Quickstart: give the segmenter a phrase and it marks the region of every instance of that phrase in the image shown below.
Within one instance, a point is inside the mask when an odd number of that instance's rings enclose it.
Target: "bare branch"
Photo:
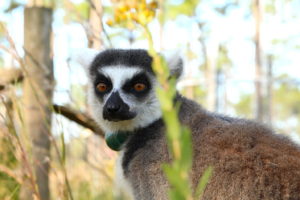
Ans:
[[[96,134],[102,137],[104,137],[104,133],[103,132],[98,126],[94,120],[88,115],[85,113],[78,111],[75,110],[69,107],[65,106],[58,105],[54,104],[53,106],[54,112],[63,116],[72,121],[73,121],[82,126],[89,129]]]
[[[54,112],[63,116],[72,121],[73,121],[82,126],[89,129],[96,134],[102,137],[104,137],[104,133],[103,132],[98,126],[94,120],[87,114],[76,110],[69,107],[55,104],[53,106],[53,110]],[[0,78],[1,76],[0,83],[0,91],[5,88],[6,84],[2,84],[2,75],[6,73],[6,72],[2,74],[3,71],[0,71]],[[8,84],[13,82],[18,79],[4,79],[7,80],[12,80],[10,81],[6,81],[4,82]],[[14,78],[18,78],[19,81],[24,80],[21,78],[22,76],[22,74],[17,74],[21,76],[17,76]],[[7,72],[9,71],[11,70],[7,70]],[[17,70],[20,71],[22,70]]]
[[[19,183],[22,184],[22,180],[18,177],[20,177],[19,172],[17,172],[3,165],[0,165],[0,172],[4,173],[13,178]]]
[[[21,82],[24,78],[22,70],[18,68],[10,68],[8,69],[1,69],[0,72],[0,91],[5,89],[6,85]]]

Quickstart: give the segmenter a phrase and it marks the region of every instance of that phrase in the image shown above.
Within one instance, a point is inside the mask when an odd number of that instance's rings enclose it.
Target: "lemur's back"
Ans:
[[[220,116],[208,112],[192,101],[179,97],[179,100],[182,104],[179,116],[183,124],[189,127],[192,131],[194,155],[192,174],[191,173],[193,186],[196,186],[204,170],[209,166],[213,166],[213,174],[205,191],[203,199],[216,199],[220,200],[237,199],[251,200],[256,199],[300,199],[300,148],[284,137],[273,134],[271,130],[262,125],[251,121]],[[169,161],[164,135],[163,122],[157,121],[154,126],[144,130],[132,137],[127,145],[123,159],[124,172],[134,190],[136,198],[140,200],[149,199],[167,199],[167,183],[161,170],[161,164],[165,162]]]

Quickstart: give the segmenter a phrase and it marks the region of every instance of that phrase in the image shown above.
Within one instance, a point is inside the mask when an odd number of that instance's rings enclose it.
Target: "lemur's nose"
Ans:
[[[116,113],[120,110],[121,106],[117,104],[109,104],[107,107],[107,111],[110,113]]]
[[[111,94],[111,95],[108,99],[103,108],[103,118],[109,121],[113,121],[115,122],[125,120],[129,120],[135,117],[137,113],[130,111],[130,107],[123,101],[118,92],[115,92]]]

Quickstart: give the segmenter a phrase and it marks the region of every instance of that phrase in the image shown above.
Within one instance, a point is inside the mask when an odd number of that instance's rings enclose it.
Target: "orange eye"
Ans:
[[[146,89],[146,85],[142,83],[138,83],[134,85],[134,90],[138,92],[140,92]]]
[[[105,92],[108,88],[108,86],[104,83],[99,83],[96,87],[99,92]]]

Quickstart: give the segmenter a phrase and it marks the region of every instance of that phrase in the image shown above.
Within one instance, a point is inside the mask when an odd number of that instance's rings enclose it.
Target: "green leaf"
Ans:
[[[192,166],[192,148],[191,135],[189,130],[185,127],[184,127],[182,131],[181,138],[180,137],[181,143],[182,157],[180,161],[180,167],[186,171],[190,171],[190,170]]]
[[[179,191],[175,190],[170,190],[169,193],[169,199],[174,200],[185,200],[185,198]]]
[[[180,125],[177,118],[177,112],[174,110],[167,113],[168,112],[165,112],[163,114],[163,118],[165,121],[167,125],[167,132],[170,139],[175,140],[179,140],[180,138],[180,132],[181,130]]]
[[[175,195],[176,193],[176,197],[180,197],[175,199],[179,199],[185,200],[186,198],[190,193],[190,185],[188,181],[188,180],[181,176],[182,172],[183,171],[179,168],[174,166],[175,165],[169,166],[170,165],[165,165],[164,164],[163,169],[167,177],[172,189],[170,195]],[[175,198],[172,198],[172,200],[173,200]]]
[[[62,153],[61,157],[63,165],[65,165],[66,158],[66,154],[65,141],[64,134],[63,131],[60,135],[62,144]]]
[[[159,100],[160,100],[161,106],[163,110],[172,110],[172,101],[168,97],[163,89],[159,88],[157,88],[157,92]]]
[[[200,179],[200,180],[196,189],[195,195],[195,199],[200,199],[202,196],[205,190],[206,186],[209,181],[209,180],[212,175],[213,169],[214,168],[210,166],[208,167],[207,167]]]

